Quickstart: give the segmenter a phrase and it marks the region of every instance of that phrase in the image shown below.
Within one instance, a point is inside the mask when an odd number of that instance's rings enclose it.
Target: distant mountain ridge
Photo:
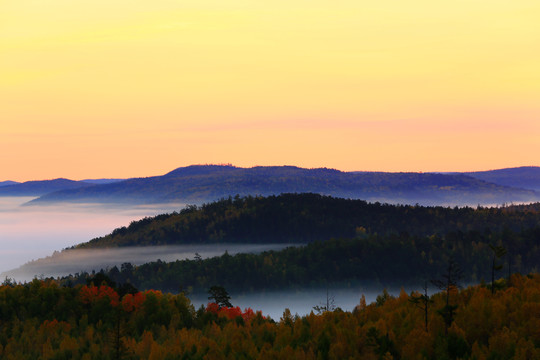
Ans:
[[[53,192],[63,190],[74,189],[101,184],[107,184],[122,181],[125,179],[91,179],[78,181],[62,178],[56,178],[58,179],[47,180],[29,181],[21,183],[9,181],[0,182],[0,196],[41,196]]]
[[[510,168],[494,170],[473,172],[466,172],[461,174],[467,175],[482,180],[500,185],[540,191],[540,167],[528,166],[523,166],[525,167]]]
[[[105,178],[101,179],[85,179],[80,181],[85,183],[92,184],[104,184],[117,182],[126,180],[124,179],[118,179],[108,178]]]
[[[35,181],[29,181],[22,183],[17,183],[0,187],[0,196],[39,196],[56,191],[90,186],[92,184],[79,181],[76,181],[63,178],[57,178],[59,179]]]
[[[20,183],[13,181],[9,181],[9,180],[7,181],[0,181],[0,187],[5,186],[13,185],[18,184]]]
[[[360,172],[343,172],[338,170],[323,168],[309,169],[292,166],[260,166],[249,168],[243,168],[230,165],[193,165],[176,169],[164,175],[144,178],[135,178],[104,184],[84,184],[48,193],[28,204],[43,204],[61,202],[127,203],[134,204],[157,203],[193,203],[198,204],[237,195],[243,196],[256,195],[268,196],[283,193],[301,193],[308,192],[339,197],[393,203],[402,203],[430,205],[494,205],[506,203],[519,203],[540,201],[540,194],[534,191],[496,184],[462,174]]]

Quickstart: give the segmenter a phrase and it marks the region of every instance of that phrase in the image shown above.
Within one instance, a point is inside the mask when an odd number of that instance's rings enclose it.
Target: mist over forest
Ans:
[[[36,197],[0,197],[0,272],[14,269],[30,261],[49,256],[55,252],[78,244],[108,233],[133,221],[163,213],[169,213],[183,208],[186,204],[147,205],[131,206],[109,204],[105,206],[101,204],[66,204],[35,207],[20,206]],[[41,272],[34,274],[39,276]]]
[[[461,315],[477,302],[491,294],[510,301],[509,293],[526,292],[525,285],[534,287],[540,264],[540,203],[504,204],[497,206],[429,206],[382,203],[310,193],[282,193],[268,196],[226,196],[220,200],[188,205],[177,203],[153,204],[51,202],[34,202],[34,197],[0,197],[0,226],[4,243],[20,243],[20,253],[29,256],[28,243],[40,255],[0,275],[5,279],[0,288],[0,317],[9,323],[15,313],[31,314],[33,320],[48,313],[54,321],[77,323],[76,318],[88,319],[88,326],[115,328],[117,344],[123,344],[122,333],[143,334],[157,324],[170,330],[179,327],[183,332],[223,327],[223,331],[230,333],[231,326],[264,326],[268,335],[272,326],[295,326],[336,316],[335,325],[342,326],[343,317],[351,317],[348,322],[361,320],[356,329],[366,324],[364,316],[387,318],[397,306],[402,313],[411,312],[416,331],[422,331],[432,343],[423,347],[464,357],[495,340],[476,340],[470,331],[464,335],[456,327],[467,328],[469,321]],[[367,348],[360,352],[392,355],[407,354],[409,349],[398,344],[400,338],[395,335],[384,337],[376,326],[369,326],[359,339],[369,339]],[[500,200],[509,194],[525,194],[521,191],[482,183],[488,198]],[[449,191],[455,195],[454,185],[445,188],[436,174],[437,186],[423,195]],[[318,353],[326,353],[324,333],[316,335]],[[186,171],[214,173],[216,168],[179,169],[180,174]],[[424,318],[414,311],[421,300],[424,305]],[[123,183],[96,180],[97,186]],[[13,246],[3,257],[16,258]],[[212,294],[213,289],[222,289],[225,298]],[[445,306],[442,297],[445,291],[452,296]],[[3,342],[0,329],[0,348],[15,341]],[[122,345],[117,345],[115,352],[122,354]],[[48,302],[42,313],[35,310]],[[333,174],[332,170],[324,169],[319,172]],[[526,331],[523,338],[533,340]],[[263,312],[256,315],[252,307]],[[469,341],[484,345],[471,346]],[[198,352],[196,344],[190,351]],[[47,292],[47,301],[41,298]]]
[[[540,1],[400,1],[90,0],[0,1],[0,360],[540,360]]]
[[[56,278],[78,273],[90,273],[115,267],[120,268],[122,264],[127,263],[138,265],[151,262],[173,262],[177,260],[182,260],[198,258],[205,259],[222,255],[226,253],[233,255],[240,253],[257,253],[270,250],[279,250],[287,246],[294,246],[294,244],[289,245],[281,244],[193,244],[191,245],[180,245],[135,247],[82,249],[75,249],[67,251],[55,251],[52,255],[29,262],[17,268],[0,273],[0,278],[7,277],[17,281],[29,281],[36,277],[51,277]]]

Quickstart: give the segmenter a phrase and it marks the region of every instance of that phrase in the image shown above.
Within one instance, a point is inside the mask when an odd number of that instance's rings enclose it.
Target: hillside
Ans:
[[[97,285],[98,277],[85,286],[60,286],[54,281],[33,280],[30,284],[20,285],[6,283],[0,287],[0,357],[8,359],[255,359],[515,359],[540,359],[540,339],[538,310],[540,306],[540,276],[536,274],[525,276],[515,274],[509,279],[500,279],[493,294],[489,287],[478,285],[455,291],[441,291],[432,295],[415,292],[408,294],[403,290],[395,297],[384,291],[370,304],[363,295],[359,295],[358,306],[351,312],[337,308],[332,299],[323,308],[301,317],[284,308],[281,318],[267,318],[250,307],[245,309],[228,305],[211,303],[196,310],[184,293],[175,295],[152,290],[140,292],[132,287],[103,282]]]
[[[22,183],[17,183],[0,187],[0,196],[39,196],[56,191],[68,189],[74,189],[89,186],[93,185],[92,184],[80,181],[76,181],[62,178],[50,180],[30,181]]]
[[[260,195],[265,196],[283,193],[308,192],[339,197],[394,203],[402,203],[432,205],[492,205],[497,204],[531,202],[540,200],[540,195],[533,191],[498,185],[460,174],[344,172],[325,168],[315,169],[307,169],[289,166],[242,168],[231,166],[207,165],[196,165],[177,169],[162,176],[130,179],[113,183],[62,190],[45,195],[29,203],[33,205],[55,202],[95,202],[100,203],[121,202],[134,204],[149,203],[193,203],[198,204],[232,196]]]
[[[384,287],[416,286],[445,272],[448,266],[448,259],[452,258],[462,271],[462,281],[467,284],[491,279],[493,255],[490,245],[501,244],[508,252],[498,260],[503,267],[498,275],[505,276],[510,272],[526,272],[537,271],[540,265],[540,247],[538,241],[540,234],[540,226],[519,232],[507,231],[496,232],[488,231],[450,232],[443,236],[411,236],[405,233],[392,235],[364,235],[348,239],[333,239],[310,243],[305,246],[291,247],[277,251],[267,251],[256,254],[250,253],[230,254],[204,259],[178,260],[170,262],[154,261],[136,266],[119,265],[103,269],[106,275],[118,282],[128,282],[140,289],[156,289],[175,292],[180,287],[194,293],[204,293],[211,285],[218,284],[239,293],[258,291],[295,290],[315,287],[343,285],[349,287],[353,286]],[[63,284],[83,284],[87,282],[88,272],[78,270],[78,275],[63,277]],[[150,248],[140,248],[141,252],[153,250]],[[72,250],[61,253],[69,257]],[[39,261],[31,264],[37,268]]]
[[[13,185],[18,184],[18,182],[12,181],[0,181],[0,187],[5,186]]]
[[[367,252],[379,255],[360,259],[363,265],[392,253],[395,248],[408,254],[408,270],[384,276],[384,282],[391,278],[406,280],[421,275],[415,270],[422,252],[439,265],[448,250],[457,242],[464,242],[460,249],[468,249],[459,255],[465,263],[478,265],[490,259],[488,244],[522,237],[511,246],[521,264],[531,271],[536,265],[534,258],[538,254],[536,240],[520,233],[526,230],[540,228],[540,203],[510,206],[502,208],[455,208],[394,205],[328,197],[315,194],[283,194],[278,196],[260,197],[230,198],[200,206],[190,206],[180,211],[134,221],[126,227],[117,228],[109,234],[75,246],[49,257],[35,260],[1,276],[30,279],[35,275],[44,274],[58,276],[108,268],[127,262],[136,265],[159,259],[169,262],[193,257],[196,251],[203,256],[220,256],[226,249],[232,254],[236,252],[257,252],[294,245],[311,244],[318,241],[326,242],[332,239],[363,239]],[[328,258],[329,264],[321,264],[321,268],[350,261],[352,259]],[[368,268],[373,270],[393,264],[377,260]],[[376,270],[375,273],[361,272],[377,279],[383,270]],[[177,280],[176,270],[166,269],[160,273],[168,273]],[[411,252],[410,243],[418,244],[417,248]],[[471,268],[469,273],[484,276]],[[352,270],[352,279],[361,274]],[[149,284],[148,279],[140,278],[139,282]],[[423,243],[432,244],[423,248],[418,246]],[[246,264],[241,268],[251,268],[253,264]],[[287,265],[295,268],[294,260]],[[353,254],[347,248],[342,253]],[[249,288],[257,288],[257,284],[252,283]],[[180,270],[185,276],[190,271]],[[444,239],[456,239],[450,243]],[[193,282],[194,287],[202,286]]]
[[[451,231],[484,231],[487,227],[493,231],[501,231],[507,229],[515,231],[540,225],[540,203],[535,204],[502,208],[454,208],[393,205],[367,202],[360,200],[350,200],[312,194],[284,194],[277,196],[262,197],[230,198],[207,204],[200,207],[190,206],[177,213],[165,214],[132,222],[129,226],[116,229],[110,234],[76,246],[77,248],[166,245],[237,242],[242,243],[304,243],[336,237],[352,237],[360,233],[373,234],[392,234],[407,233],[413,235],[423,235],[445,234]]]
[[[21,183],[9,181],[0,182],[0,196],[41,196],[53,192],[64,190],[70,190],[103,184],[115,183],[124,180],[122,179],[90,179],[78,181],[62,178],[50,180],[29,181]]]
[[[488,182],[504,186],[527,189],[538,191],[540,191],[540,167],[519,167],[515,168],[511,168],[495,170],[475,172],[468,172],[463,174]]]
[[[81,180],[82,182],[95,185],[105,184],[118,182],[126,180],[124,179],[105,178],[101,179],[87,179]]]

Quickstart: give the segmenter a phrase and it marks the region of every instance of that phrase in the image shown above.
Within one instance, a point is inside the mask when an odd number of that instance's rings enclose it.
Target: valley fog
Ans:
[[[140,206],[123,206],[88,204],[64,204],[57,206],[20,206],[35,198],[31,197],[0,197],[0,272],[16,268],[32,260],[49,256],[54,252],[107,234],[116,228],[129,225],[131,221],[138,220],[147,216],[151,216],[182,209],[185,204],[175,204]]]
[[[146,217],[179,210],[183,208],[184,204],[153,206],[118,206],[86,204],[63,204],[59,206],[20,206],[34,198],[31,197],[0,197],[0,271],[2,279],[7,276],[18,281],[28,281],[37,276],[61,276],[94,269],[117,266],[124,262],[138,264],[159,259],[166,261],[193,259],[196,252],[204,258],[221,255],[226,251],[232,255],[239,252],[259,252],[267,250],[277,250],[295,244],[251,245],[240,244],[163,246],[136,248],[77,250],[64,252],[60,250],[109,233],[116,228],[128,225],[132,221]],[[248,294],[231,293],[231,301],[234,306],[261,311],[275,320],[279,320],[285,308],[289,308],[292,314],[305,315],[312,311],[314,306],[326,303],[326,288],[285,291],[270,291]],[[334,298],[334,305],[350,312],[359,304],[361,295],[365,294],[367,303],[373,302],[383,290],[383,286],[369,286],[371,287],[329,288],[329,295]],[[196,308],[208,303],[207,294],[190,294],[188,296]],[[399,294],[399,289],[389,288],[389,292],[394,295]]]
[[[283,314],[284,308],[288,308],[293,316],[297,314],[300,316],[307,315],[312,311],[316,312],[312,307],[326,304],[327,294],[327,288],[319,288],[317,289],[305,289],[285,291],[268,291],[249,294],[236,294],[231,292],[231,302],[233,306],[238,306],[243,310],[249,307],[255,311],[260,310],[264,316],[269,316],[274,320],[279,321]],[[383,294],[384,286],[367,286],[365,287],[353,287],[349,288],[337,287],[332,287],[328,289],[329,298],[333,297],[334,301],[334,306],[340,308],[345,311],[352,311],[355,306],[359,304],[362,294],[365,296],[367,305],[375,301],[378,295]],[[197,310],[201,305],[205,306],[209,301],[206,294],[188,294],[188,297]],[[394,296],[398,296],[400,292],[400,288],[387,288],[388,293]],[[405,289],[409,294],[412,289]]]
[[[36,277],[60,277],[76,273],[97,271],[115,266],[120,268],[122,263],[130,263],[134,265],[138,265],[159,260],[166,262],[189,259],[193,260],[197,254],[203,259],[222,255],[226,252],[232,255],[239,253],[257,253],[269,250],[280,250],[288,246],[298,246],[302,244],[203,244],[201,245],[181,245],[138,247],[131,247],[96,249],[78,249],[56,252],[49,256],[27,263],[20,267],[0,273],[0,278],[8,277],[18,281],[29,281]]]

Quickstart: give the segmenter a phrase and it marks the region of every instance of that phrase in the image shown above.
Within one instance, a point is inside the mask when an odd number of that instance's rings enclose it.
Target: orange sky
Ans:
[[[450,2],[419,0],[319,0],[231,1],[201,0],[47,0],[0,1],[0,181],[67,177],[72,179],[160,175],[177,167],[197,163],[232,163],[239,166],[291,164],[306,167],[330,167],[345,170],[420,171],[465,171],[540,164],[540,3],[536,0],[458,0]]]

